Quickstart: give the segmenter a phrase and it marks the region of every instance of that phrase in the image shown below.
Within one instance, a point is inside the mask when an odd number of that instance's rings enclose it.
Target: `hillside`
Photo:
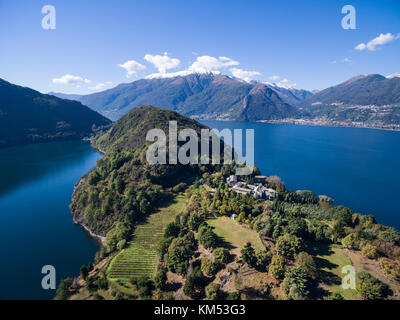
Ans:
[[[111,121],[94,111],[83,105],[79,102],[61,99],[54,96],[41,94],[40,92],[27,88],[12,84],[4,80],[0,79],[0,147],[4,147],[21,144],[75,139],[79,139],[89,136],[102,127],[111,125]]]
[[[79,97],[69,96],[77,99],[86,105],[111,119],[116,120],[135,107],[146,104],[174,110],[182,114],[199,119],[221,119],[230,120],[247,119],[255,120],[278,119],[296,114],[295,109],[287,104],[293,101],[299,101],[311,94],[299,90],[282,88],[272,85],[257,83],[249,83],[230,78],[226,75],[206,74],[193,74],[171,78],[159,79],[143,79],[125,84],[121,84],[111,89],[96,93]],[[257,108],[248,107],[248,100],[257,100]],[[261,87],[261,91],[256,90]]]
[[[131,230],[136,222],[140,221],[150,212],[164,202],[171,196],[169,192],[170,188],[183,183],[191,183],[205,172],[212,172],[216,169],[214,165],[183,165],[179,163],[175,165],[169,164],[149,164],[146,159],[146,149],[152,143],[146,141],[146,135],[149,130],[155,128],[163,130],[169,140],[168,127],[169,121],[177,121],[178,130],[189,127],[199,133],[201,129],[206,127],[189,118],[170,110],[164,110],[150,106],[142,106],[134,109],[120,119],[103,135],[93,142],[96,147],[105,152],[104,158],[98,161],[97,166],[87,175],[80,180],[75,191],[71,208],[74,220],[87,226],[93,231],[103,236],[107,235],[107,243],[112,246],[110,238],[107,233],[114,228],[121,228],[120,232]],[[178,145],[178,152],[183,143],[181,141]]]
[[[290,117],[297,114],[296,108],[282,101],[274,90],[262,84],[256,84],[250,91],[248,95],[244,98],[243,105],[243,110],[238,117],[237,120],[246,121],[269,120],[285,118]]]
[[[276,85],[270,85],[269,87],[276,92],[283,101],[291,105],[295,106],[313,95],[314,94],[310,91],[302,89],[286,88],[281,87]]]
[[[354,77],[340,84],[323,90],[306,99],[299,104],[303,106],[309,106],[313,104],[321,104],[325,105],[335,103],[347,105],[376,105],[378,106],[394,104],[400,104],[400,78],[398,77],[387,78],[378,74],[371,74],[366,76],[362,75]]]

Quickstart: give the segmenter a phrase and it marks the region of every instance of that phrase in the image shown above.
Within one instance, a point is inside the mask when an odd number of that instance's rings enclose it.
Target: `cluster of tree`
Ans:
[[[84,222],[93,232],[107,236],[107,249],[110,251],[116,250],[118,242],[127,238],[136,223],[143,220],[147,214],[168,198],[168,195],[161,186],[153,184],[146,176],[146,170],[132,170],[134,164],[137,159],[134,152],[122,151],[109,154],[97,162],[97,166],[87,175],[86,180],[80,183],[74,192],[73,201],[71,205],[71,210],[75,219]]]
[[[194,236],[193,232],[188,232],[183,236],[172,239],[167,252],[167,263],[168,269],[172,272],[181,274],[185,275],[189,266],[189,262],[197,246],[197,243]]]
[[[184,294],[194,299],[203,299],[205,295],[205,287],[207,283],[207,281],[199,267],[195,267],[191,273],[187,276],[183,290]]]
[[[219,247],[214,249],[210,258],[206,257],[202,258],[201,261],[201,270],[203,274],[209,277],[213,277],[220,269],[224,267],[224,265],[228,262],[230,258],[230,254],[228,249],[223,247]]]
[[[248,265],[257,269],[261,271],[266,271],[270,263],[272,258],[272,254],[270,251],[266,250],[261,250],[257,252],[255,252],[255,250],[252,246],[250,242],[247,242],[241,251],[241,258],[243,262],[248,264]]]
[[[201,207],[201,211],[206,214],[210,215],[221,216],[229,216],[232,214],[237,214],[240,222],[245,222],[250,224],[251,222],[258,213],[253,210],[255,205],[258,201],[254,199],[254,197],[250,195],[245,195],[239,194],[229,189],[228,185],[223,182],[221,182],[212,196],[208,194],[202,198]]]
[[[55,298],[57,300],[65,300],[74,293],[70,289],[73,282],[73,279],[71,278],[66,278],[61,281],[57,288]]]
[[[285,234],[291,234],[305,240],[318,241],[328,241],[331,237],[331,231],[328,225],[317,219],[306,219],[302,213],[299,206],[295,206],[286,211],[279,201],[275,201],[270,206],[269,210],[267,210],[255,219],[254,228],[259,234],[276,240],[281,236]]]
[[[218,237],[214,232],[211,226],[210,226],[206,223],[204,223],[199,227],[198,232],[198,236],[197,238],[200,244],[202,244],[206,249],[218,247],[217,246],[220,241]]]
[[[146,276],[143,276],[139,278],[132,278],[130,282],[134,285],[136,286],[137,293],[140,298],[145,299],[151,299],[155,286],[155,282],[154,282]],[[165,286],[165,281],[164,284]]]
[[[298,190],[295,192],[286,192],[286,193],[282,195],[281,199],[286,202],[292,203],[307,204],[317,204],[319,201],[315,194],[311,191],[307,190]]]
[[[356,284],[358,291],[364,299],[372,300],[376,300],[383,299],[387,297],[389,293],[389,287],[385,284],[380,281],[367,272],[363,271],[357,273],[358,280]]]

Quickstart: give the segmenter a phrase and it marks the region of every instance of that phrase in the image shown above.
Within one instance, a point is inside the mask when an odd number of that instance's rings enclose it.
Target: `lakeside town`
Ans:
[[[313,108],[307,111],[311,112],[312,116],[292,117],[280,119],[261,120],[257,122],[276,124],[288,124],[337,127],[349,127],[366,128],[390,130],[400,130],[400,124],[395,120],[400,110],[400,105],[386,105],[378,106],[373,104],[369,105],[345,105],[342,103],[332,103],[328,105],[323,105],[320,103],[313,103]],[[392,121],[387,121],[389,117]],[[322,108],[327,108],[326,110],[322,110]]]

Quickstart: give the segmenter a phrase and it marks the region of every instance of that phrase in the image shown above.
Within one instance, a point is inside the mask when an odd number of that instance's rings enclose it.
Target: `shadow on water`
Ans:
[[[88,142],[76,141],[28,145],[0,150],[0,250],[4,263],[0,263],[0,299],[52,299],[56,293],[52,290],[42,290],[41,281],[43,276],[41,272],[43,265],[53,265],[56,269],[56,283],[67,277],[74,277],[79,271],[79,267],[92,261],[98,246],[79,226],[73,224],[69,208],[74,185],[80,178],[95,166],[96,162],[101,156],[93,150]]]
[[[50,176],[59,170],[63,163],[67,164],[76,159],[81,159],[87,152],[87,142],[67,141],[62,143],[58,142],[50,143],[32,144],[0,149],[0,197],[22,186],[48,175]]]

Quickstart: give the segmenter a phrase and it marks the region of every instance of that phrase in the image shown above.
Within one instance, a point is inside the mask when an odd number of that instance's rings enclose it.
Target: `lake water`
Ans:
[[[319,194],[328,195],[334,199],[336,205],[343,205],[350,208],[355,212],[374,215],[380,223],[393,226],[400,231],[399,187],[400,179],[400,132],[358,128],[303,126],[299,125],[210,121],[201,121],[207,126],[221,130],[225,128],[232,129],[255,129],[255,164],[264,175],[279,175],[290,190],[307,189]]]
[[[0,265],[0,299],[50,299],[54,297],[55,290],[43,290],[40,283],[43,276],[40,271],[44,265],[53,265],[56,269],[57,283],[67,277],[73,277],[77,275],[82,264],[86,264],[92,261],[98,248],[97,242],[89,237],[79,226],[73,224],[69,208],[74,185],[79,178],[95,166],[96,160],[102,156],[93,150],[88,143],[79,141],[30,145],[9,148],[0,150],[0,250],[1,254]]]

